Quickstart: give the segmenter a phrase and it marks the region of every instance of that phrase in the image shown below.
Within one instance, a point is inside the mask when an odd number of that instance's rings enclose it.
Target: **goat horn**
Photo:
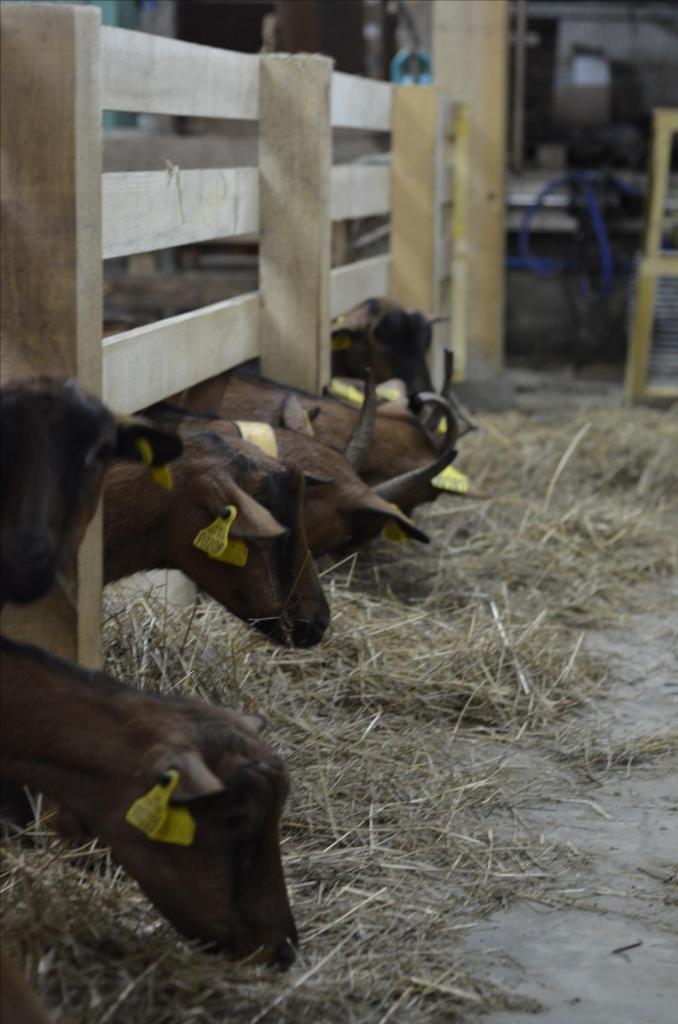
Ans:
[[[431,392],[421,392],[412,399],[418,405],[432,404],[439,407],[446,420],[447,428],[443,451],[430,465],[407,472],[373,487],[373,491],[386,500],[400,505],[406,503],[408,495],[421,484],[427,484],[453,460],[456,454],[454,447],[458,436],[458,425],[454,414],[449,404],[438,394]]]
[[[454,352],[448,347],[444,347],[444,363],[443,382],[440,391],[441,397],[452,406],[453,400],[451,393],[451,387],[454,369]],[[442,413],[441,409],[435,409],[429,416],[424,425],[426,430],[430,432],[435,432],[442,417]]]
[[[432,326],[438,323],[447,322],[451,320],[451,315],[435,315],[427,318],[428,323]]]
[[[365,372],[364,385],[364,400],[358,422],[350,438],[345,451],[345,456],[354,469],[359,472],[363,463],[372,438],[377,407],[377,399],[374,375],[371,368],[367,368]]]
[[[470,421],[452,390],[452,384],[454,369],[454,352],[447,346],[444,350],[444,365],[443,382],[440,393],[443,398],[448,402],[459,422],[463,425],[464,429],[459,431],[458,438],[466,434],[477,429],[477,425]],[[432,432],[436,430],[441,417],[440,412],[434,411],[425,425],[426,429]]]

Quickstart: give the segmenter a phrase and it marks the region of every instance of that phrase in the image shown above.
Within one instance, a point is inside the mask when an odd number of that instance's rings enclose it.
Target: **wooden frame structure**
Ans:
[[[493,376],[502,369],[504,354],[505,247],[505,181],[509,36],[509,0],[433,0],[433,64],[437,86],[467,106],[464,148],[468,148],[468,161],[474,172],[468,179],[468,215],[464,229],[464,245],[468,250],[468,259],[464,269],[463,294],[468,297],[468,354],[475,377]],[[456,301],[452,309],[457,313]]]
[[[649,379],[652,334],[658,277],[678,278],[678,252],[662,252],[662,225],[669,184],[671,153],[673,139],[678,133],[678,109],[665,109],[654,110],[650,174],[650,191],[647,204],[642,256],[638,264],[634,308],[627,360],[625,389],[627,398],[634,400],[661,398],[678,398],[678,386],[653,383]]]
[[[453,341],[459,367],[465,362],[464,197],[468,180],[463,145],[453,147],[455,133],[463,140],[464,113],[433,87],[400,87],[333,72],[330,59],[315,55],[248,55],[101,25],[98,9],[83,6],[2,4],[2,228],[3,234],[2,379],[41,372],[75,376],[118,412],[130,413],[258,355],[264,372],[285,383],[317,391],[327,382],[330,370],[330,319],[370,295],[388,294],[432,313],[444,312],[454,263],[455,322],[436,327],[436,348]],[[198,241],[254,233],[260,234],[260,290],[102,339],[102,260]],[[170,165],[154,171],[101,174],[102,110],[258,121],[259,167],[187,170]],[[89,531],[70,578],[44,603],[3,614],[3,629],[91,665],[100,659],[101,521],[98,516]],[[332,221],[391,213],[393,252],[331,269]],[[332,166],[332,127],[391,134],[392,164]]]

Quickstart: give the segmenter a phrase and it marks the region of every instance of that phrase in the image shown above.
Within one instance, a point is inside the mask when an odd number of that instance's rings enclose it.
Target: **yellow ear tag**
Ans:
[[[332,351],[343,351],[349,349],[351,346],[351,336],[346,332],[340,332],[333,335],[331,341],[331,347]]]
[[[379,385],[376,389],[376,393],[378,397],[390,402],[391,401],[398,401],[402,397],[400,391],[396,388],[383,385]]]
[[[382,532],[383,536],[387,539],[397,543],[401,543],[410,539],[408,535],[404,532],[399,524],[394,520],[389,520],[385,525]],[[390,507],[395,511],[402,515],[401,509],[395,503],[389,503]]]
[[[334,396],[342,398],[350,403],[361,407],[364,402],[364,394],[352,385],[349,385],[337,379],[332,379],[329,386],[329,393]]]
[[[253,444],[261,450],[265,454],[273,458],[278,458],[278,447],[277,440],[274,429],[270,424],[258,421],[238,421],[235,422],[238,429],[243,440]]]
[[[160,466],[153,466],[153,450],[149,441],[145,438],[138,438],[134,443],[140,454],[143,465],[150,468],[152,478],[157,485],[166,490],[172,490],[173,486],[172,475],[169,467],[166,463]]]
[[[394,542],[399,543],[405,542],[409,539],[408,535],[405,533],[397,522],[393,520],[389,520],[384,527],[383,532],[383,536],[387,539]]]
[[[437,428],[437,432],[445,434],[447,431],[447,422],[444,416],[439,423]]]
[[[229,515],[223,517],[219,516],[208,526],[199,531],[193,540],[193,545],[213,559],[240,567],[244,567],[248,558],[248,549],[246,543],[240,539],[229,539],[230,529],[237,516],[237,508],[230,504],[226,510]]]
[[[304,423],[306,431],[310,437],[314,437],[314,430],[312,422],[308,413],[305,409],[303,414],[304,418]]]
[[[464,494],[468,492],[469,488],[469,480],[465,475],[450,465],[449,465],[431,480],[432,485],[438,489],[450,492]]]
[[[195,841],[196,823],[188,808],[181,806],[171,806],[169,801],[180,780],[179,772],[172,768],[168,772],[169,778],[168,783],[159,783],[132,804],[126,813],[126,821],[146,835],[150,840],[184,846],[190,846]]]

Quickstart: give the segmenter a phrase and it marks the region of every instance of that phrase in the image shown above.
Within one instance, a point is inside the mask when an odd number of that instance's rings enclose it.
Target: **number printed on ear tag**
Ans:
[[[237,516],[237,508],[232,505],[228,505],[224,516],[219,516],[208,526],[199,531],[193,541],[193,546],[202,551],[210,558],[240,567],[244,567],[248,558],[248,549],[246,543],[240,539],[229,539],[230,529]]]
[[[157,784],[131,805],[126,814],[126,821],[154,841],[190,847],[194,841],[196,829],[195,820],[188,808],[181,806],[170,806],[170,799],[180,780],[179,772],[175,769],[170,769],[167,774],[169,778],[167,782]]]

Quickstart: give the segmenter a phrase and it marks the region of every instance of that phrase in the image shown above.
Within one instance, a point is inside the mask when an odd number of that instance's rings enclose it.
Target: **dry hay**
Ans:
[[[571,759],[585,756],[593,768],[603,755],[567,729],[569,712],[602,690],[606,673],[586,652],[582,628],[618,619],[632,605],[634,581],[675,570],[678,424],[672,413],[591,411],[554,427],[513,415],[483,419],[483,433],[466,440],[463,459],[476,484],[496,496],[481,504],[445,498],[421,514],[435,541],[430,547],[381,543],[324,570],[334,618],[330,637],[309,651],[276,650],[207,600],[179,610],[151,596],[113,588],[106,599],[107,668],[145,688],[197,696],[267,713],[271,740],[287,760],[293,784],[283,827],[286,872],[302,941],[298,962],[289,974],[216,960],[181,942],[102,849],[68,850],[44,827],[38,827],[34,848],[4,843],[5,941],[22,955],[30,977],[58,1020],[158,1022],[277,1021],[303,1022],[470,1021],[487,1006],[511,1004],[506,995],[479,981],[462,946],[464,934],[481,916],[521,895],[548,902],[569,855],[524,827],[512,805],[531,780],[504,765],[504,752],[541,736]],[[645,757],[665,749],[660,741],[641,750]]]

